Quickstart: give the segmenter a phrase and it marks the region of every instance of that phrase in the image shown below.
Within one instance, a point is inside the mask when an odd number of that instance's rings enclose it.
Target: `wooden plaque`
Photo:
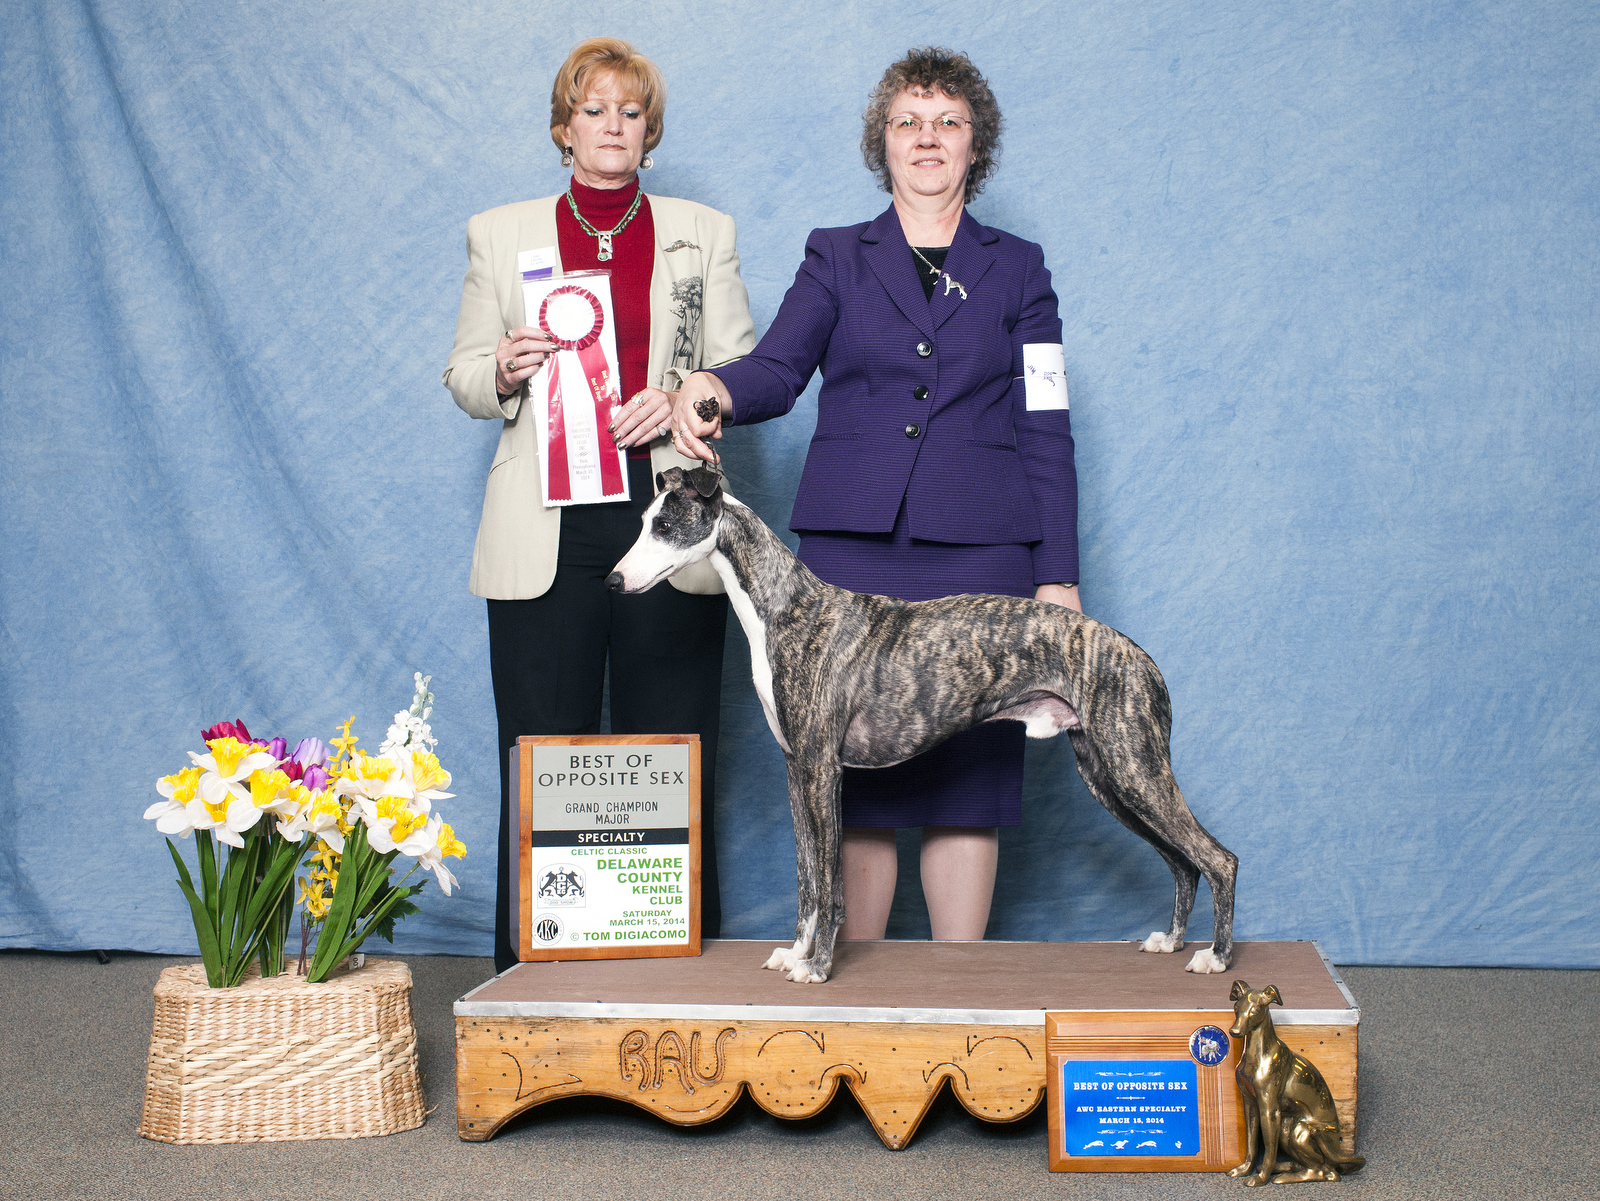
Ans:
[[[697,956],[701,953],[700,836],[700,742],[697,734],[678,735],[522,736],[511,750],[513,844],[516,849],[512,899],[513,943],[522,962]]]
[[[1243,1044],[1227,1034],[1235,1016],[1231,1010],[1155,1011],[1054,1012],[1046,1015],[1046,1066],[1049,1091],[1049,1166],[1051,1171],[1132,1172],[1218,1172],[1236,1167],[1244,1159],[1245,1127],[1234,1074]]]

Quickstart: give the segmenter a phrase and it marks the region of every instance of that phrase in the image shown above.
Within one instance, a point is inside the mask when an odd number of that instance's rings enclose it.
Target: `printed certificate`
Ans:
[[[544,506],[553,507],[630,499],[625,451],[616,445],[606,428],[614,409],[621,404],[614,315],[607,271],[571,272],[560,278],[543,277],[543,271],[524,271],[525,322],[543,331],[559,348],[528,382],[530,402],[537,407],[542,424],[540,464]]]
[[[699,743],[697,735],[573,736],[522,736],[510,753],[514,796],[512,812],[516,866],[513,883],[513,940],[522,961],[698,955],[700,951],[699,824]]]

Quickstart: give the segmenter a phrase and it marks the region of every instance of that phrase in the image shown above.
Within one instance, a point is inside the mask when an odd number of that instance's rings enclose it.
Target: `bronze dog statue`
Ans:
[[[1343,1155],[1338,1117],[1329,1088],[1317,1068],[1287,1046],[1277,1036],[1268,1005],[1284,1003],[1275,984],[1254,992],[1244,980],[1235,980],[1231,992],[1236,1019],[1229,1033],[1246,1041],[1236,1074],[1245,1113],[1247,1130],[1247,1159],[1227,1174],[1232,1177],[1244,1176],[1246,1186],[1316,1180],[1338,1181],[1341,1171],[1352,1172],[1365,1165],[1364,1157]],[[1251,1174],[1258,1154],[1261,1160],[1260,1169]]]

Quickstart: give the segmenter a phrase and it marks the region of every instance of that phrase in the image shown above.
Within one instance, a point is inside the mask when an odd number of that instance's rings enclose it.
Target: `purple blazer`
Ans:
[[[979,224],[964,212],[944,269],[967,290],[967,299],[940,282],[931,301],[925,298],[905,236],[892,206],[870,224],[812,231],[803,261],[770,329],[749,356],[714,369],[733,395],[732,425],[759,422],[788,413],[818,367],[822,372],[817,430],[812,438],[789,527],[795,530],[889,532],[903,503],[913,538],[960,544],[1031,544],[1035,583],[1078,580],[1074,446],[1066,409],[1028,411],[1025,402],[1023,345],[1062,341],[1056,298],[1040,246]]]

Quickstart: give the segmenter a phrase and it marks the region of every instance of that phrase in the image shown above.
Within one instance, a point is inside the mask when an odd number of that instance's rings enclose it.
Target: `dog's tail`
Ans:
[[[1330,1164],[1346,1173],[1353,1173],[1366,1165],[1365,1157],[1357,1155],[1347,1156],[1343,1154],[1337,1129],[1325,1126],[1317,1134],[1318,1142],[1325,1157]]]

